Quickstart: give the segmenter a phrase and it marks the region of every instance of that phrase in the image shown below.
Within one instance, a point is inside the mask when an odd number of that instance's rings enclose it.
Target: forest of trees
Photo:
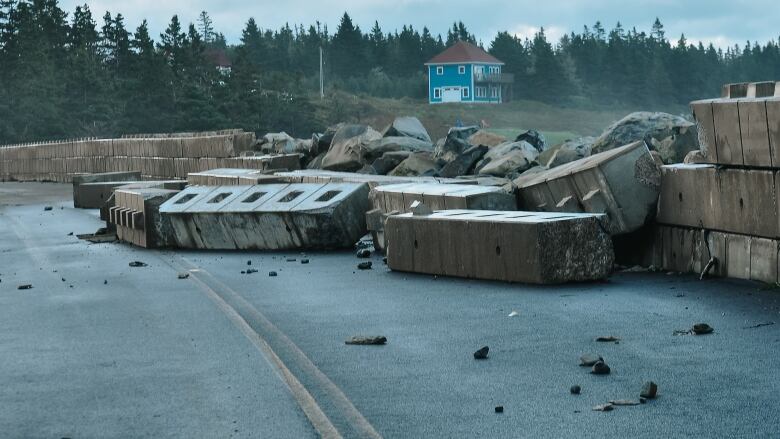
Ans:
[[[687,42],[684,36],[672,43],[656,18],[649,33],[617,25],[608,32],[600,22],[551,42],[541,30],[531,39],[522,39],[501,31],[488,43],[477,41],[462,22],[454,24],[445,36],[407,26],[389,32],[376,21],[366,33],[345,13],[333,34],[321,23],[270,30],[249,17],[239,41],[228,43],[204,11],[195,24],[184,24],[174,15],[164,32],[155,39],[145,21],[131,28],[121,14],[105,13],[99,23],[86,4],[69,13],[63,11],[56,0],[0,0],[0,143],[88,136],[113,136],[126,133],[206,130],[236,127],[261,133],[282,130],[302,136],[322,128],[315,117],[314,100],[318,99],[319,49],[324,49],[327,93],[337,91],[381,97],[425,99],[427,82],[422,64],[456,40],[475,42],[506,63],[505,71],[516,74],[515,98],[582,106],[656,106],[685,104],[691,100],[717,95],[720,85],[727,82],[771,80],[780,77],[780,40],[721,49]],[[221,57],[231,61],[231,72],[218,71],[213,60]]]

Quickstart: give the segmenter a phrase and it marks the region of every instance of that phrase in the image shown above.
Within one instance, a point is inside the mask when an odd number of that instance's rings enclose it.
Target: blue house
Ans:
[[[500,103],[510,101],[514,75],[502,73],[504,63],[477,46],[463,41],[459,41],[426,63],[429,83],[429,103],[433,104],[444,103]]]

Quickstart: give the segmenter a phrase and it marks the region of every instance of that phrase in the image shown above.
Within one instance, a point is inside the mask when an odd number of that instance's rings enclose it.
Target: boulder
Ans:
[[[532,145],[540,152],[544,151],[546,148],[546,139],[542,134],[535,130],[529,130],[517,136],[514,142],[519,142],[524,141],[529,143]]]
[[[264,153],[294,153],[303,152],[296,150],[296,140],[283,131],[278,133],[268,133],[265,135],[258,141],[260,150]],[[305,152],[308,154],[308,150]]]
[[[454,127],[449,130],[447,135],[444,139],[440,139],[436,144],[433,155],[435,158],[442,159],[447,162],[453,161],[473,145],[467,139],[479,131],[478,127],[472,126],[470,127]]]
[[[459,156],[456,159],[449,162],[443,167],[439,173],[440,177],[451,178],[469,174],[469,171],[473,169],[474,165],[487,153],[489,148],[483,145],[479,145],[477,146],[473,146],[465,151]]]
[[[483,130],[479,130],[468,138],[467,141],[472,145],[484,145],[490,147],[494,147],[498,145],[507,141],[505,137]]]
[[[362,151],[365,145],[370,142],[381,138],[381,134],[369,126],[365,125],[350,124],[342,126],[336,133],[332,141],[329,149],[322,161],[322,169],[338,171],[344,171],[351,172],[362,168],[364,163],[362,156]]]
[[[489,175],[503,177],[512,174],[519,174],[531,167],[537,158],[539,153],[534,146],[529,143],[524,141],[518,142],[507,142],[490,149],[476,166],[475,173],[479,175]]]
[[[394,120],[393,123],[386,128],[383,133],[383,137],[405,137],[417,139],[424,142],[433,143],[426,129],[418,119],[414,117],[406,116],[408,117],[399,117]]]
[[[436,174],[439,170],[439,166],[430,153],[422,152],[414,153],[404,160],[387,175],[394,176],[431,176]]]
[[[593,137],[582,137],[574,139],[570,139],[560,144],[547,149],[539,155],[537,162],[549,168],[555,167],[579,159],[590,156],[591,151],[591,147],[596,138]]]
[[[306,169],[320,169],[322,164],[322,161],[326,153],[323,152],[318,155],[307,164]]]
[[[394,151],[392,152],[387,152],[373,162],[372,165],[376,174],[385,175],[399,165],[403,161],[409,157],[413,153],[408,151]]]
[[[410,137],[382,137],[384,138],[374,140],[362,145],[361,152],[364,162],[371,163],[382,156],[386,153],[391,152],[403,151],[410,152],[433,152],[433,144],[428,141],[424,141]]]
[[[635,112],[612,124],[595,141],[592,147],[592,153],[598,153],[606,151],[637,141],[644,140],[651,149],[659,152],[664,163],[669,164],[682,162],[688,152],[699,149],[697,130],[695,125],[682,117],[660,112]]]

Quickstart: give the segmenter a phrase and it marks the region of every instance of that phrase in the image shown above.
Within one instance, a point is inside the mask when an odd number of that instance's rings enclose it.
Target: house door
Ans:
[[[442,91],[442,102],[461,102],[461,87],[444,87]]]

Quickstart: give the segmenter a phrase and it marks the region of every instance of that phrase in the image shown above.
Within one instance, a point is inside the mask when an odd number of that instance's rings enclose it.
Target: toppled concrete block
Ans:
[[[281,183],[283,178],[270,174],[268,174],[261,170],[236,168],[219,168],[206,171],[187,174],[187,180],[190,185],[220,186],[235,185],[251,185],[273,183]]]
[[[657,221],[664,224],[699,228],[772,238],[780,238],[780,220],[778,196],[780,192],[780,172],[767,169],[721,169],[713,165],[683,165],[662,166],[661,193],[658,206]]]
[[[109,223],[110,217],[110,209],[116,205],[115,200],[115,191],[119,189],[129,190],[152,189],[162,189],[175,191],[177,192],[182,190],[186,187],[187,182],[183,180],[164,180],[160,181],[144,181],[132,182],[119,186],[115,187],[113,192],[107,197],[105,201],[100,207],[100,219]],[[113,225],[110,222],[109,226]]]
[[[367,183],[371,188],[381,185],[390,184],[409,183],[413,182],[420,183],[478,184],[477,178],[469,179],[460,179],[444,178],[428,176],[392,176],[363,174],[348,172],[344,172],[308,169],[289,172],[276,172],[274,175],[280,176],[286,183],[328,183],[332,182],[355,183]]]
[[[141,171],[130,171],[128,172],[114,172],[74,175],[72,179],[74,207],[79,208],[100,208],[107,198],[106,192],[113,192],[113,188],[119,185],[141,180]],[[103,188],[93,183],[109,183]],[[83,189],[79,189],[86,184],[92,184],[92,186]]]
[[[607,226],[610,233],[614,235],[629,233],[640,228],[654,217],[660,184],[660,171],[654,161],[647,146],[642,140],[631,144],[566,164],[553,169],[519,177],[514,182],[518,189],[520,208],[533,211],[606,213],[608,219]]]
[[[365,213],[368,209],[368,186],[364,184],[338,183],[321,184],[272,184],[248,186],[191,186],[163,205],[160,211],[171,220],[173,228],[173,239],[178,247],[204,249],[251,249],[272,250],[295,249],[329,249],[350,247],[366,233]]]
[[[157,248],[170,247],[173,243],[170,239],[172,235],[172,228],[169,219],[159,213],[160,205],[180,192],[176,190],[143,187],[135,189],[117,189],[114,195],[115,205],[109,209],[109,222],[115,225],[117,238],[124,241],[146,248]]]
[[[607,277],[611,271],[614,260],[611,238],[604,229],[605,216],[593,214],[450,210],[434,212],[430,215],[415,216],[410,213],[388,217],[385,229],[388,265],[392,270],[471,278],[546,284],[593,280]]]

